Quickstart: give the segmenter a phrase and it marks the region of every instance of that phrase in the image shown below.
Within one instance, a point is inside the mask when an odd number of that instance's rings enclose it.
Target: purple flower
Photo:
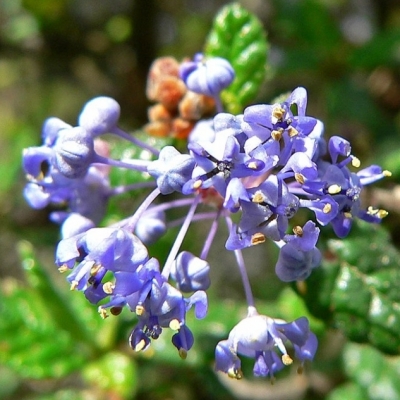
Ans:
[[[74,128],[66,129],[59,131],[59,136],[54,146],[55,158],[55,164],[57,168],[62,174],[68,178],[76,179],[85,176],[91,163],[94,162],[95,156],[93,137],[88,131],[80,127],[76,127]]]
[[[148,172],[152,177],[156,179],[158,188],[162,194],[169,194],[175,191],[182,192],[182,188],[191,177],[193,169],[195,165],[195,160],[190,155],[182,154],[172,146],[166,146],[160,151],[159,159],[152,162],[148,167]]]
[[[310,250],[303,251],[296,243],[288,242],[280,249],[279,257],[275,269],[276,274],[282,281],[287,282],[305,280],[311,273],[313,269],[320,265],[322,256],[319,250],[315,247]]]
[[[225,59],[217,57],[207,59],[200,53],[195,56],[193,61],[183,62],[180,68],[180,74],[181,78],[185,83],[189,90],[198,93],[213,97],[218,95],[225,88],[231,84],[234,79],[235,75],[234,71],[230,63]]]
[[[254,375],[259,376],[268,376],[272,378],[276,372],[280,370],[286,365],[292,364],[293,360],[289,355],[285,346],[285,342],[291,341],[295,350],[295,355],[303,364],[305,360],[312,360],[315,354],[317,347],[317,342],[316,337],[309,329],[308,320],[304,317],[298,319],[290,323],[261,315],[253,311],[250,315],[238,323],[231,331],[227,340],[224,340],[218,343],[215,354],[216,362],[215,369],[227,373],[229,377],[237,379],[242,379],[240,355],[256,359],[253,371]],[[280,358],[275,351],[276,347],[281,354]]]
[[[83,128],[89,132],[92,136],[96,136],[107,133],[111,133],[117,125],[120,115],[120,106],[114,99],[105,96],[101,96],[93,99],[86,103],[79,117],[78,124]]]
[[[307,93],[304,88],[300,87],[293,91],[290,95],[284,102],[271,105],[264,104],[251,106],[245,109],[242,128],[246,135],[251,139],[247,147],[248,151],[256,149],[259,146],[263,146],[268,155],[276,155],[279,159],[279,165],[285,165],[293,151],[306,151],[307,149],[304,145],[304,140],[313,130],[317,123],[316,119],[305,115],[307,102]],[[296,106],[297,111],[293,112],[293,106]],[[301,144],[296,144],[297,140],[301,140]],[[283,146],[278,145],[279,142],[283,142]]]
[[[264,167],[264,163],[261,161],[248,156],[241,151],[239,143],[231,131],[228,129],[217,133],[215,141],[211,142],[205,141],[191,142],[188,147],[192,152],[197,164],[193,172],[193,178],[184,185],[183,190],[183,194],[190,194],[201,188],[205,189],[212,186],[225,198],[227,186],[232,178],[238,177],[255,176],[259,175]]]
[[[179,254],[174,263],[171,272],[171,277],[177,284],[178,289],[184,292],[190,292],[200,290],[207,290],[210,285],[210,280],[209,275],[210,267],[207,261],[201,259],[186,251],[184,251]]]
[[[100,267],[112,272],[123,271],[134,271],[148,259],[148,253],[146,247],[142,244],[138,238],[131,233],[123,229],[111,228],[93,228],[84,233],[68,238],[61,240],[56,251],[56,264],[63,270],[74,269],[68,277],[73,289],[83,290],[87,289],[91,282],[92,277],[96,275]]]
[[[155,243],[160,237],[164,235],[167,229],[166,224],[165,217],[165,213],[162,211],[152,211],[150,208],[138,221],[135,228],[135,234],[144,244],[149,245]]]

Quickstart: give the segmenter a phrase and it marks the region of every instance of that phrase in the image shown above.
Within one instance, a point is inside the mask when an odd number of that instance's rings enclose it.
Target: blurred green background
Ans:
[[[112,96],[122,105],[122,127],[133,130],[145,124],[148,103],[145,93],[147,71],[154,58],[163,55],[172,55],[179,59],[192,55],[202,49],[216,12],[230,2],[211,0],[0,0],[0,252],[1,256],[0,275],[3,293],[7,300],[0,303],[1,318],[15,319],[11,325],[0,332],[23,337],[15,350],[18,357],[10,361],[6,337],[0,337],[0,350],[5,354],[0,362],[0,398],[12,400],[19,399],[258,399],[395,399],[400,397],[382,397],[379,390],[389,390],[381,378],[377,379],[377,390],[366,395],[363,378],[358,378],[354,358],[383,371],[390,377],[400,373],[400,361],[396,358],[389,360],[372,348],[344,347],[344,338],[336,332],[324,331],[319,321],[313,322],[328,344],[319,361],[301,376],[288,372],[273,386],[263,381],[228,382],[212,372],[212,348],[236,322],[243,306],[240,286],[218,288],[223,272],[216,273],[211,296],[221,300],[205,323],[196,323],[193,329],[199,335],[198,346],[184,363],[173,350],[164,348],[167,339],[155,345],[155,352],[144,356],[133,355],[126,347],[126,339],[132,324],[130,315],[122,316],[121,322],[104,323],[82,302],[76,301],[71,310],[64,310],[71,318],[71,324],[51,325],[42,331],[39,322],[54,300],[49,294],[49,303],[35,304],[37,293],[46,293],[47,272],[52,276],[54,246],[58,239],[58,227],[47,221],[48,210],[30,210],[21,195],[25,180],[20,168],[21,152],[24,147],[39,145],[42,121],[49,116],[56,116],[73,125],[85,101],[100,94]],[[397,0],[250,0],[239,2],[261,20],[267,32],[270,45],[268,77],[256,101],[265,102],[298,86],[305,86],[309,94],[308,114],[324,121],[328,135],[341,135],[352,142],[353,153],[362,160],[362,166],[377,163],[392,171],[393,177],[367,191],[365,202],[387,209],[390,214],[383,223],[395,248],[400,246],[400,7]],[[254,290],[261,303],[293,319],[305,308],[293,292],[282,291],[278,301],[268,304],[275,296],[258,284]],[[29,349],[52,341],[55,334],[60,341],[40,359],[29,353]],[[55,371],[50,365],[71,355],[71,365],[58,365]],[[49,284],[57,294],[58,283],[63,287],[62,279],[55,275]],[[79,327],[86,326],[80,335],[72,323],[74,313]],[[40,265],[40,273],[29,274],[33,265]],[[26,296],[26,305],[12,299]],[[348,382],[348,388],[334,389],[342,382]],[[23,264],[28,276],[22,271],[21,254],[25,260]],[[37,335],[28,336],[30,328]]]

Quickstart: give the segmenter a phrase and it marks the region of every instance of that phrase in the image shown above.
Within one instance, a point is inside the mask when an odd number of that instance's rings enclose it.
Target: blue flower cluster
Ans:
[[[327,142],[323,136],[323,123],[306,114],[307,92],[302,86],[296,89],[281,102],[248,106],[240,116],[223,112],[219,95],[234,79],[234,72],[228,61],[220,58],[208,59],[196,54],[195,59],[181,64],[181,77],[188,90],[215,98],[217,113],[212,120],[200,120],[189,135],[186,153],[182,153],[172,146],[155,149],[119,128],[120,107],[116,101],[108,97],[97,97],[85,105],[74,127],[57,118],[50,118],[43,124],[42,146],[25,149],[23,156],[23,166],[28,178],[24,195],[33,208],[43,208],[50,204],[62,205],[63,211],[51,212],[51,219],[61,225],[61,238],[56,251],[56,263],[61,273],[69,271],[68,280],[72,289],[82,291],[90,303],[99,304],[99,313],[104,318],[110,313],[117,316],[125,306],[137,316],[137,322],[130,336],[130,346],[137,351],[144,350],[167,328],[175,331],[172,341],[183,359],[194,343],[193,335],[186,323],[186,314],[193,306],[196,318],[205,318],[208,308],[206,292],[210,285],[208,255],[220,221],[225,221],[229,230],[225,248],[234,252],[242,278],[248,307],[248,315],[233,328],[227,340],[220,341],[216,348],[216,369],[238,380],[241,376],[239,355],[255,358],[254,375],[269,377],[293,361],[284,344],[291,341],[295,357],[302,363],[313,359],[317,348],[317,337],[311,332],[306,318],[302,317],[290,323],[258,314],[256,309],[241,250],[271,240],[281,249],[275,268],[278,277],[285,282],[305,280],[322,260],[317,245],[321,226],[330,224],[338,237],[346,237],[356,217],[376,224],[387,215],[386,211],[372,208],[362,209],[360,198],[363,187],[390,174],[375,165],[359,170],[360,162],[352,153],[349,141],[334,135]],[[132,215],[112,226],[99,227],[111,196],[145,187],[153,190]],[[105,134],[114,134],[153,155],[146,160],[138,159],[117,160],[110,158],[109,144],[100,137]],[[191,221],[212,220],[211,226],[200,255],[180,250]],[[162,268],[159,261],[149,255],[147,245],[155,242],[172,226],[180,224],[181,228]],[[108,175],[111,167],[126,168],[142,172],[149,180],[121,187],[111,187]],[[167,221],[165,211],[176,207],[190,207],[182,221]],[[290,221],[302,209],[309,209],[314,219],[290,228]],[[176,192],[182,194],[182,198],[161,201],[161,196]],[[200,203],[209,208],[209,212],[196,212]]]

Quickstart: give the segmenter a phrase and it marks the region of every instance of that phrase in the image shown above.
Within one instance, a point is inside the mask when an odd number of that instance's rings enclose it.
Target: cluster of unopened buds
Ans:
[[[71,288],[82,291],[91,304],[99,304],[100,316],[118,315],[124,306],[137,315],[137,322],[130,336],[130,346],[137,351],[145,350],[167,327],[175,331],[171,341],[184,359],[195,341],[186,321],[186,313],[193,307],[196,318],[205,318],[208,308],[206,292],[210,285],[208,255],[220,222],[226,224],[229,232],[225,247],[234,253],[241,276],[249,312],[216,347],[216,369],[238,379],[242,378],[240,355],[254,358],[254,375],[269,377],[293,361],[289,353],[300,361],[300,370],[305,361],[313,359],[317,349],[317,338],[310,330],[307,318],[301,316],[292,323],[258,314],[247,275],[242,249],[261,244],[269,239],[280,248],[275,270],[283,282],[304,281],[321,262],[321,252],[316,248],[321,226],[331,225],[340,238],[347,236],[356,217],[377,224],[387,214],[384,210],[361,207],[360,198],[363,187],[390,174],[375,165],[360,170],[360,161],[352,155],[349,142],[338,136],[323,139],[323,122],[306,115],[307,95],[305,88],[296,88],[282,103],[250,105],[240,116],[223,112],[220,94],[235,78],[230,62],[220,58],[208,59],[199,54],[191,61],[183,62],[177,71],[176,61],[168,60],[165,73],[151,71],[148,93],[171,118],[182,118],[176,115],[184,96],[200,96],[216,109],[214,118],[204,120],[198,114],[187,138],[187,152],[181,152],[172,145],[157,149],[119,128],[120,106],[110,97],[97,97],[87,103],[79,115],[77,126],[72,126],[57,118],[49,118],[44,122],[41,146],[25,149],[22,162],[29,179],[24,194],[31,207],[43,208],[50,204],[63,205],[65,209],[50,213],[51,219],[61,225],[61,238],[56,251],[56,264],[61,272],[67,272]],[[99,227],[106,211],[108,200],[114,195],[145,188],[150,192],[133,214],[111,226]],[[162,267],[157,259],[150,256],[146,246],[155,243],[177,221],[167,221],[166,210],[186,206],[185,216],[180,222],[180,230]],[[109,145],[101,138],[103,134],[114,134],[151,155],[147,158],[118,160],[110,158]],[[210,228],[199,256],[180,249],[192,221],[207,220]],[[111,187],[109,177],[110,166],[140,171],[145,179],[125,186]],[[301,209],[308,209],[315,218],[289,229],[289,221]],[[160,99],[173,97],[167,87],[180,88],[173,105],[165,106]],[[183,197],[164,197],[172,193],[180,193]]]

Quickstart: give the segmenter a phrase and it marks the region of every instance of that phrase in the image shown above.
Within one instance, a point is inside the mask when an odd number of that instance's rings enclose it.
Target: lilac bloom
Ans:
[[[184,251],[179,254],[174,263],[171,272],[171,277],[177,284],[178,289],[184,292],[190,292],[200,290],[207,290],[210,285],[209,273],[210,269],[208,262],[195,256],[191,252]]]
[[[212,186],[225,198],[227,186],[231,178],[258,175],[264,166],[262,161],[252,158],[241,152],[239,143],[230,130],[218,132],[214,142],[200,141],[195,143],[193,142],[188,145],[196,161],[197,165],[193,172],[193,177],[183,186],[183,194],[189,194],[201,188],[204,189]]]
[[[312,360],[315,354],[317,346],[316,336],[309,329],[308,320],[304,317],[289,323],[279,320],[275,320],[269,317],[254,312],[238,323],[231,331],[227,340],[224,340],[218,343],[215,354],[216,362],[215,369],[227,373],[229,377],[237,379],[242,379],[240,355],[253,358],[255,361],[253,372],[255,376],[268,376],[272,379],[276,372],[293,362],[287,351],[285,344],[288,341],[292,343],[295,348],[295,355],[302,363],[306,360]],[[280,358],[275,349],[277,348],[281,354]]]
[[[232,83],[235,76],[235,73],[231,65],[227,60],[220,57],[206,58],[199,52],[192,61],[182,63],[180,70],[180,74],[181,78],[185,83],[189,90],[198,93],[213,97],[218,96],[221,91]]]
[[[117,125],[120,115],[120,106],[114,99],[104,96],[99,96],[87,102],[82,110],[78,120],[79,125],[90,133],[93,137],[96,136],[107,133],[111,133]]]
[[[279,157],[279,165],[285,165],[293,150],[297,146],[296,143],[299,137],[302,140],[312,132],[317,123],[316,119],[305,115],[307,102],[307,91],[303,88],[299,87],[293,91],[290,95],[284,102],[271,105],[259,105],[251,106],[245,109],[242,127],[243,130],[249,138],[257,137],[256,140],[251,139],[253,143],[253,149],[258,146],[264,146],[268,149],[274,141],[277,142],[283,141],[284,145],[279,150],[275,143],[272,153]],[[293,113],[293,105],[298,109]],[[271,150],[267,152],[271,155]]]
[[[148,172],[152,177],[156,179],[158,188],[162,194],[169,194],[175,191],[181,192],[184,185],[190,180],[195,163],[195,161],[192,156],[186,154],[182,154],[172,146],[165,146],[161,151],[159,155],[159,159],[152,162],[148,167]]]

